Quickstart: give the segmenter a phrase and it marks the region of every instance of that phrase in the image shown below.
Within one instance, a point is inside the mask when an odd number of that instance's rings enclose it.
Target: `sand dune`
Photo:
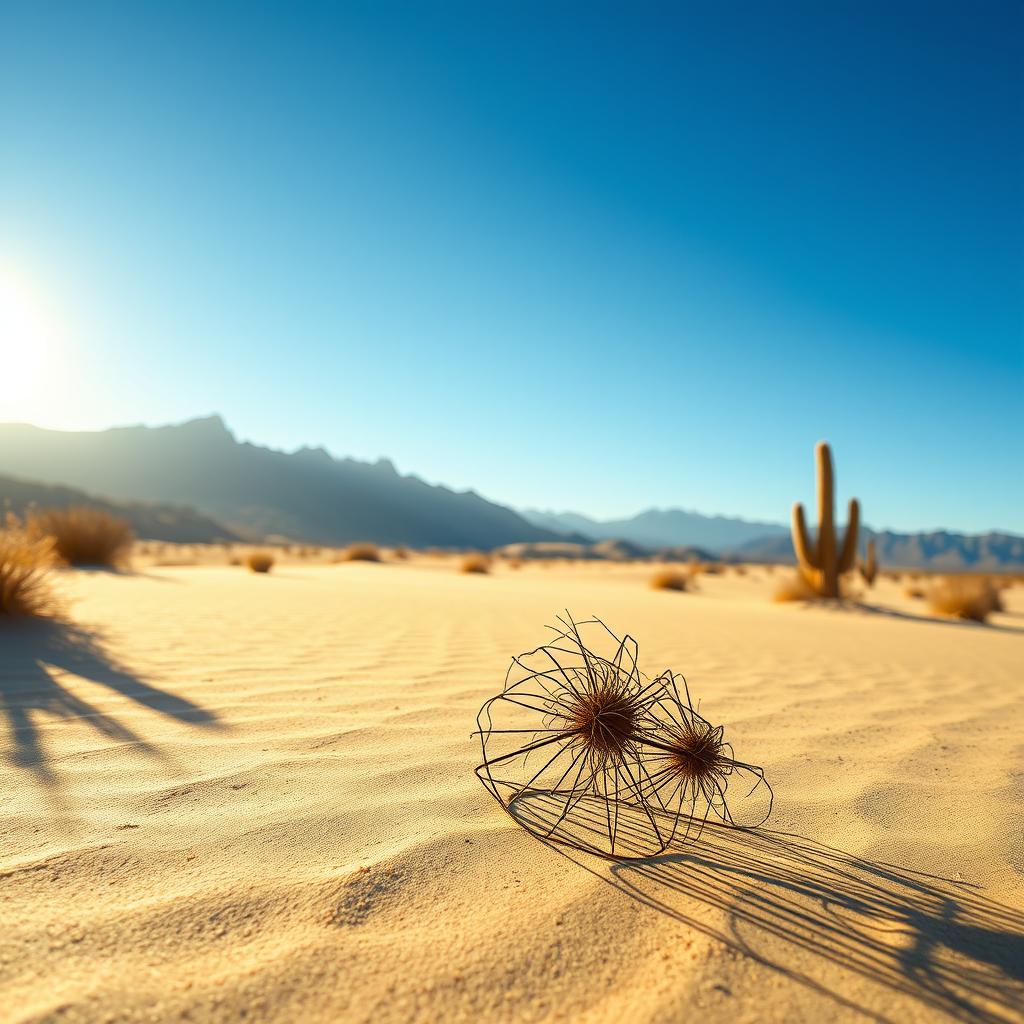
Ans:
[[[37,623],[0,630],[3,760],[0,764],[0,1016],[10,1021],[195,1020],[668,1022],[712,1012],[736,1021],[1021,1021],[1024,1002],[1023,774],[1024,590],[1010,590],[1007,610],[986,627],[929,620],[889,582],[878,585],[872,611],[772,605],[765,574],[705,579],[696,595],[650,591],[650,567],[578,566],[460,575],[449,562],[420,559],[409,565],[278,566],[268,577],[222,567],[145,568],[134,575],[75,573],[62,579],[73,628]],[[777,797],[770,829],[751,833],[709,828],[700,840],[649,862],[623,866],[545,845],[529,837],[489,798],[472,774],[480,750],[470,736],[477,707],[500,686],[510,655],[537,645],[545,623],[565,607],[637,637],[644,671],[683,670],[707,717],[724,723],[738,753],[766,767]]]

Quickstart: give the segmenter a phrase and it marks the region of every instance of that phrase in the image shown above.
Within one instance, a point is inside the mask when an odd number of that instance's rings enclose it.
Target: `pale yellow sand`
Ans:
[[[609,1021],[1021,1020],[1024,1003],[1024,599],[1018,587],[992,629],[863,611],[772,605],[764,572],[705,580],[698,595],[652,592],[649,567],[502,568],[490,577],[457,575],[450,559],[402,565],[284,565],[267,578],[226,567],[145,568],[138,576],[70,573],[64,582],[81,635],[39,626],[0,629],[0,742],[0,1018],[6,1020]],[[476,709],[501,683],[509,657],[543,640],[542,626],[566,606],[579,616],[595,614],[637,638],[645,671],[684,670],[706,716],[725,723],[740,756],[766,766],[777,795],[773,828],[795,836],[708,831],[700,842],[641,866],[622,866],[549,847],[529,837],[490,799],[471,772],[480,751],[470,737]],[[885,582],[870,600],[909,617],[921,610]]]

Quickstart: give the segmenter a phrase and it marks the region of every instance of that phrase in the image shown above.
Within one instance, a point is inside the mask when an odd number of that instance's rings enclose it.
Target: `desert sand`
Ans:
[[[407,564],[279,564],[268,577],[221,565],[139,566],[134,573],[68,572],[60,577],[70,625],[7,623],[0,631],[0,1017],[7,1021],[565,1021],[580,1022],[1024,1020],[1024,768],[1024,587],[1007,592],[1007,610],[987,626],[932,620],[893,583],[881,581],[860,609],[772,604],[764,571],[704,579],[694,595],[652,591],[650,566],[500,566],[490,575],[460,575],[450,560],[418,558]],[[470,737],[479,704],[500,688],[510,656],[540,644],[544,626],[565,608],[636,636],[643,671],[681,670],[710,720],[724,723],[739,756],[765,766],[776,796],[772,820],[756,833],[708,828],[699,840],[641,864],[620,865],[538,842],[501,810],[473,776],[480,745]]]

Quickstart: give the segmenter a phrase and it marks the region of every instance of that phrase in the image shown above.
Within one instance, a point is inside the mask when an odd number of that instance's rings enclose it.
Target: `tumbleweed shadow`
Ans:
[[[885,1021],[884,1000],[862,1006],[839,981],[846,971],[960,1020],[986,1024],[1019,1020],[1024,1001],[1024,912],[988,899],[977,886],[862,858],[801,836],[763,829],[738,829],[708,824],[698,838],[656,857],[616,863],[609,870],[597,870],[570,851],[558,850],[628,896],[729,946],[844,1006]],[[580,836],[603,826],[597,807],[580,806],[574,822]],[[551,819],[558,802],[533,821]],[[707,907],[722,913],[709,918]]]

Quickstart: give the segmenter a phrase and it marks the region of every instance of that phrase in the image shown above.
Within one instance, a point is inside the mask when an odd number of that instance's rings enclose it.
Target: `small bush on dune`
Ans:
[[[485,574],[490,572],[490,561],[485,555],[478,553],[471,553],[463,558],[460,564],[460,572],[471,574]]]
[[[57,557],[66,564],[74,566],[95,566],[116,567],[126,562],[134,540],[132,530],[128,522],[99,509],[87,505],[64,508],[43,509],[30,514],[27,520],[27,533],[31,539],[52,538]]]
[[[392,551],[392,557],[398,560],[406,560],[410,557],[408,549],[401,545],[396,547]]]
[[[50,584],[49,572],[55,560],[53,538],[30,536],[15,515],[8,514],[0,531],[0,616],[39,616],[55,613],[56,607]]]
[[[677,570],[666,569],[658,572],[652,577],[650,585],[654,589],[684,592],[689,589],[690,581],[685,574]]]
[[[344,549],[340,554],[338,561],[356,561],[377,562],[381,561],[380,551],[376,545],[371,543],[353,543]]]
[[[937,581],[929,588],[926,595],[929,610],[936,614],[983,622],[991,612],[1003,610],[999,594],[989,580],[969,577],[948,577]]]
[[[790,576],[785,577],[779,581],[773,594],[773,601],[780,603],[799,601],[806,601],[815,599],[818,595],[816,591],[799,571]]]
[[[274,557],[269,552],[261,551],[256,551],[249,554],[246,561],[247,566],[252,572],[265,574],[269,573],[274,563]]]
[[[926,595],[924,588],[916,584],[912,584],[905,587],[903,593],[907,598],[916,599],[923,599]]]

